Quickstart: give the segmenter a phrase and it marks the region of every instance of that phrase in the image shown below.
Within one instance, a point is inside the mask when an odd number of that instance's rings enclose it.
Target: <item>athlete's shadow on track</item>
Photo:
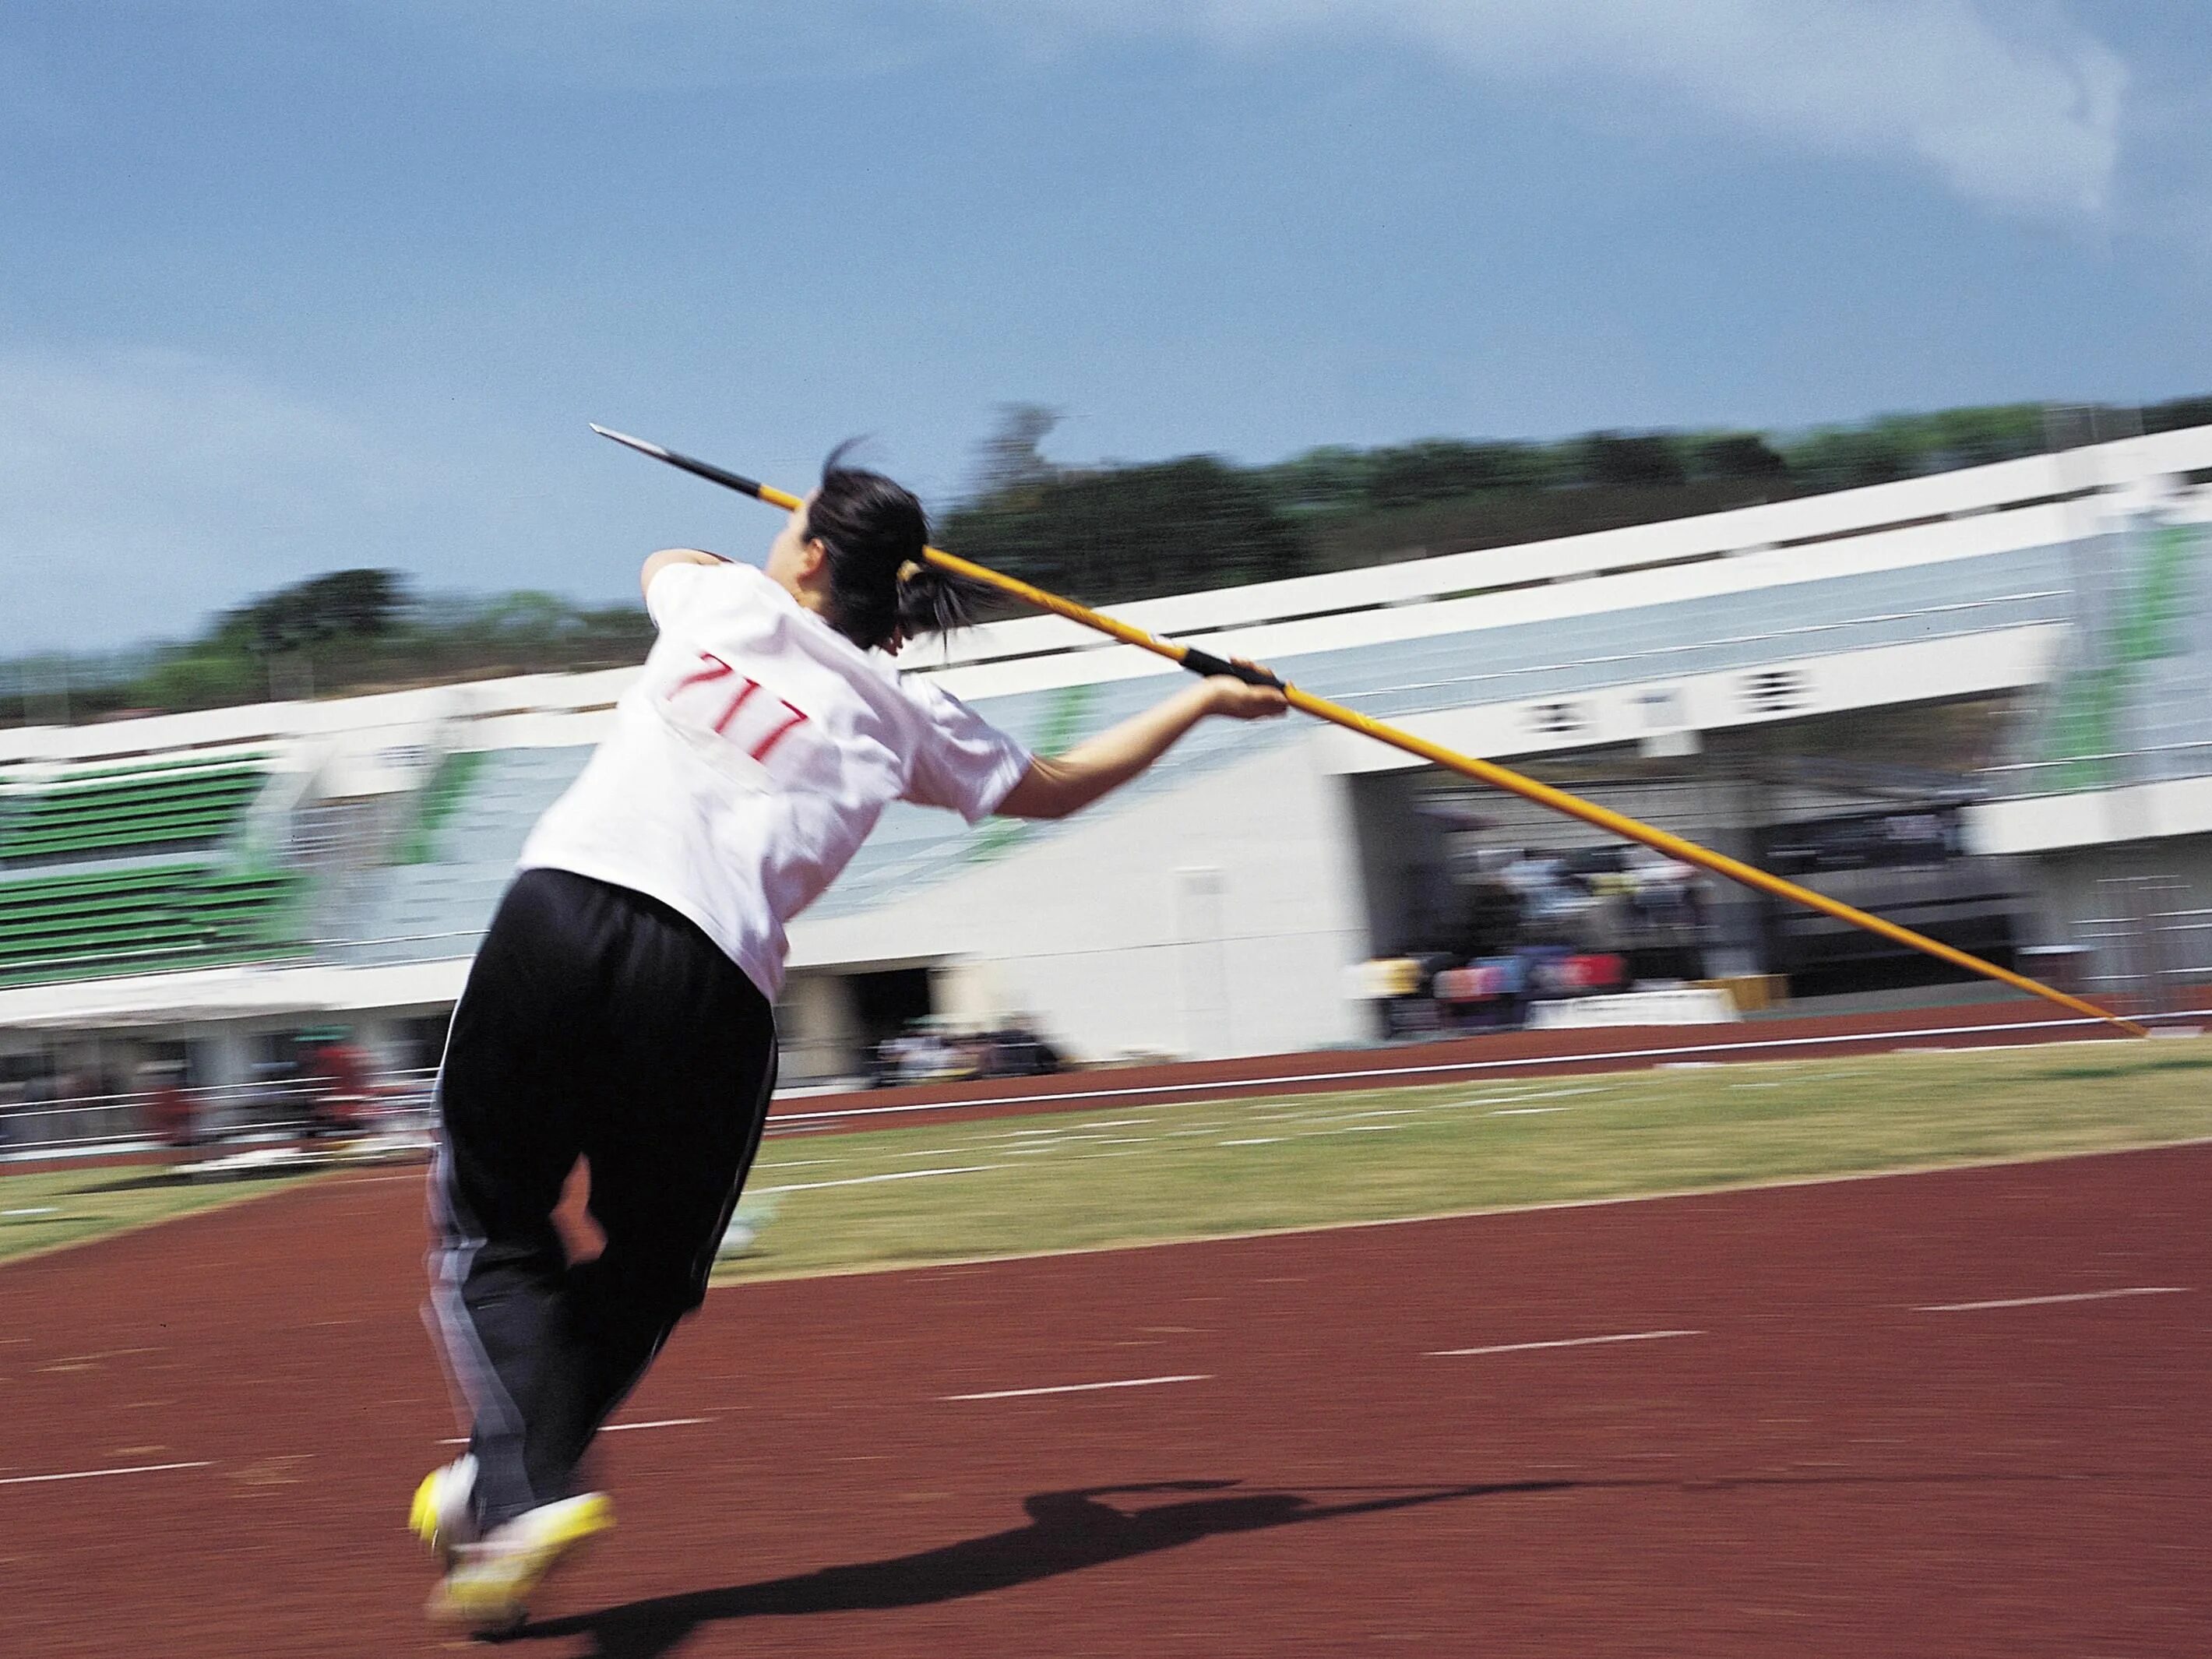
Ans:
[[[590,1659],[656,1659],[671,1652],[703,1624],[744,1618],[915,1607],[971,1596],[1194,1542],[1202,1538],[1482,1497],[1567,1490],[1582,1482],[1541,1480],[1420,1488],[1353,1501],[1326,1504],[1289,1492],[1243,1493],[1123,1510],[1101,1500],[1108,1495],[1217,1492],[1239,1484],[1230,1480],[1192,1480],[1035,1494],[1024,1501],[1030,1524],[915,1553],[768,1581],[638,1601],[581,1616],[528,1626],[513,1640],[587,1635],[595,1639]]]

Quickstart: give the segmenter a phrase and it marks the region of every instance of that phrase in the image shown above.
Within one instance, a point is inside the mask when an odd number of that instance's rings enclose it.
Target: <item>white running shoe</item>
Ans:
[[[473,1455],[466,1455],[431,1472],[419,1484],[410,1505],[410,1528],[439,1559],[442,1568],[451,1568],[459,1547],[475,1542],[479,1534],[471,1504],[478,1468]]]
[[[540,1506],[490,1530],[478,1540],[456,1546],[451,1567],[425,1609],[433,1620],[489,1635],[519,1627],[527,1617],[529,1600],[552,1568],[580,1545],[613,1526],[611,1499],[596,1492]]]

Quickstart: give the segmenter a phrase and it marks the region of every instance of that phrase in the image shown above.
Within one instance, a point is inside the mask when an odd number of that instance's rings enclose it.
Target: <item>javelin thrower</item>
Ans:
[[[1036,757],[927,679],[901,678],[891,660],[908,639],[964,622],[970,589],[924,561],[928,527],[915,495],[884,477],[847,465],[841,447],[776,535],[763,570],[694,550],[661,550],[644,561],[640,580],[659,635],[605,743],[529,836],[455,1010],[438,1087],[441,1134],[432,1179],[431,1323],[470,1428],[467,1454],[423,1479],[410,1520],[445,1570],[428,1606],[433,1618],[489,1632],[520,1624],[536,1587],[568,1550],[612,1525],[611,1502],[578,1477],[586,1449],[681,1320],[702,1303],[708,1272],[758,1145],[777,1068],[772,1004],[783,981],[787,922],[833,882],[894,799],[985,817],[1060,818],[1141,774],[1201,719],[1280,717],[1289,706],[1279,686],[1234,663],[1059,757]],[[606,1245],[592,1261],[569,1264],[550,1217],[578,1159],[589,1162],[591,1208]]]

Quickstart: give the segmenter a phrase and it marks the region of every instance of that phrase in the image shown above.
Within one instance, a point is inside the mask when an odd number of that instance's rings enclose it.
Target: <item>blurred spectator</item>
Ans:
[[[1017,1020],[986,1035],[980,1059],[980,1073],[986,1077],[1024,1077],[1054,1074],[1063,1069],[1062,1058],[1052,1046],[1033,1032],[1024,1021]]]
[[[146,1115],[149,1129],[164,1147],[181,1153],[197,1146],[199,1139],[197,1107],[181,1083],[180,1068],[167,1066],[147,1067]]]
[[[879,1088],[930,1081],[945,1081],[971,1077],[994,1078],[1048,1075],[1064,1070],[1065,1061],[1057,1048],[1036,1034],[1024,1019],[1017,1019],[998,1028],[971,1036],[956,1036],[945,1031],[933,1020],[916,1022],[903,1030],[878,1042],[870,1056],[867,1086]]]
[[[313,1136],[344,1136],[358,1133],[368,1112],[371,1094],[367,1057],[361,1049],[344,1040],[328,1042],[317,1052],[308,1079],[308,1130]]]

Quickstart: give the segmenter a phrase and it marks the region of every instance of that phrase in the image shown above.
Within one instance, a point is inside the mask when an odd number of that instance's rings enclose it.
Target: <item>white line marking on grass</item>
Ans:
[[[1589,1086],[1503,1094],[1484,1094],[1459,1100],[1437,1103],[1433,1109],[1452,1109],[1505,1103],[1519,1103],[1529,1101],[1583,1096],[1606,1091],[1603,1085]]]
[[[754,1189],[753,1196],[817,1189],[991,1171],[1006,1166],[988,1165],[985,1166],[963,1166],[886,1173],[817,1182],[771,1186]]]
[[[1363,1124],[1334,1128],[1322,1129],[1303,1132],[1298,1138],[1308,1138],[1360,1133],[1383,1132],[1400,1130],[1414,1126],[1400,1123],[1387,1124]]]
[[[0,1478],[0,1486],[78,1480],[88,1479],[214,1467],[211,1461],[193,1461],[112,1468],[39,1475]]]
[[[1287,1137],[1279,1136],[1261,1137],[1222,1140],[1217,1144],[1223,1146],[1240,1146],[1279,1144]]]
[[[1922,1306],[1915,1311],[1970,1311],[2047,1305],[2154,1295],[2185,1293],[2193,1287],[2166,1286],[2143,1286],[2095,1291]]]
[[[1565,1111],[1576,1109],[1565,1106],[1550,1106],[1547,1107],[1521,1107],[1496,1109],[1486,1115],[1492,1116],[1542,1115]]]
[[[58,1206],[44,1206],[9,1209],[0,1212],[0,1217],[14,1218],[20,1217],[33,1217],[53,1214],[58,1212]]]
[[[1705,1334],[1698,1330],[1669,1329],[1562,1340],[1545,1340],[1432,1352],[1426,1357],[1465,1357],[1608,1344],[1645,1341],[1693,1336]]]
[[[1030,1388],[957,1395],[939,1397],[947,1401],[975,1401],[1145,1387],[1211,1379],[1207,1374],[1187,1374],[1076,1384]]]

